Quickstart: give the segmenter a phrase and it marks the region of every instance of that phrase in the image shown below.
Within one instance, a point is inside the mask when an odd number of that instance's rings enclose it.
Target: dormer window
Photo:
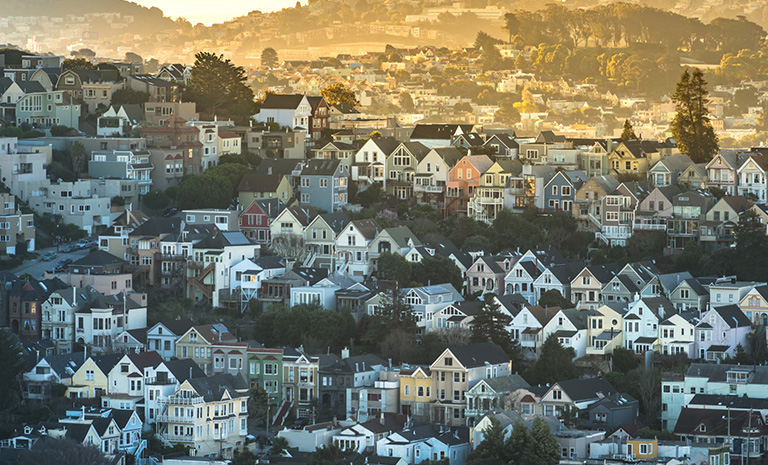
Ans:
[[[706,432],[707,430],[706,426],[704,424],[700,424],[697,430],[697,431],[702,432]]]

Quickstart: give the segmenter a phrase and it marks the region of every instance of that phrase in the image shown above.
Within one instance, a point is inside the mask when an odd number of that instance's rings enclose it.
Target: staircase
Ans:
[[[293,406],[293,402],[286,400],[284,400],[280,407],[275,414],[272,420],[273,426],[282,426],[285,419]]]
[[[345,275],[349,267],[349,261],[345,261],[339,269],[337,270],[337,274],[341,275]]]
[[[303,267],[307,268],[311,268],[314,263],[317,254],[315,252],[311,252],[304,261],[303,263]]]
[[[210,301],[212,298],[212,292],[211,288],[203,283],[204,278],[210,274],[215,270],[215,264],[211,262],[198,276],[189,278],[189,285],[199,290],[207,301]]]

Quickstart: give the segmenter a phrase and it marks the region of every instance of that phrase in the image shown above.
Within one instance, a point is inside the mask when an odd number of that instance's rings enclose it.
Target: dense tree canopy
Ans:
[[[695,163],[708,162],[718,150],[717,138],[709,118],[709,111],[707,107],[709,102],[708,93],[702,71],[697,68],[692,73],[687,70],[683,72],[673,97],[676,107],[676,114],[671,125],[672,134],[681,152],[688,155]]]
[[[270,47],[266,47],[268,48],[263,49],[261,56],[261,62],[262,66],[270,69],[275,68],[279,65],[278,55],[274,48]]]
[[[229,117],[241,124],[245,124],[256,109],[253,92],[245,83],[247,76],[243,67],[234,65],[230,60],[210,52],[198,52],[195,56],[195,60],[189,83],[184,94],[185,100],[197,103],[197,109],[205,118],[212,119],[215,115]]]
[[[329,105],[347,104],[354,106],[359,103],[353,91],[349,89],[341,83],[336,83],[322,89],[321,93],[325,98]]]

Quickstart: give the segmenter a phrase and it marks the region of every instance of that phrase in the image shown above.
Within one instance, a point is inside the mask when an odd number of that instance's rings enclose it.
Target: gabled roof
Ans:
[[[304,94],[280,94],[268,93],[265,98],[261,106],[262,109],[296,109],[304,98]]]
[[[150,351],[148,352],[132,353],[127,355],[133,364],[143,373],[143,369],[147,367],[157,367],[163,360],[161,356],[155,351]]]
[[[497,393],[511,393],[519,389],[528,388],[531,386],[523,377],[516,373],[510,375],[499,377],[480,380],[493,389]]]
[[[392,137],[379,137],[370,139],[387,157],[401,144],[398,140]]]
[[[751,323],[749,319],[743,311],[735,304],[733,305],[728,305],[717,307],[711,310],[716,312],[730,328],[745,327],[750,327]]]
[[[536,139],[536,143],[543,143],[548,144],[561,143],[566,141],[565,136],[561,135],[556,135],[553,131],[549,130],[545,130],[540,132]]]
[[[163,325],[167,329],[177,336],[180,336],[187,332],[194,324],[192,320],[188,318],[180,318],[182,319],[166,320],[155,324],[152,328],[159,325]]]
[[[122,358],[124,354],[108,354],[89,358],[96,364],[100,371],[106,375]]]
[[[614,264],[607,264],[603,265],[592,265],[585,267],[599,282],[604,284],[608,282],[620,271],[618,265]]]
[[[182,220],[177,217],[163,218],[165,217],[152,217],[132,231],[128,236],[136,237],[140,237],[144,236],[149,237],[158,237],[167,234],[176,234],[180,233]]]
[[[96,250],[73,262],[71,265],[84,266],[99,266],[120,265],[125,264],[125,261],[109,253],[102,250]]]
[[[601,377],[599,378],[575,379],[560,381],[556,383],[560,388],[574,403],[578,403],[595,399],[617,393],[617,392],[610,382]]]
[[[464,135],[471,132],[473,127],[471,124],[465,124],[461,125],[457,124],[416,124],[411,134],[410,139],[413,140],[417,139],[428,140],[451,140],[459,127]]]
[[[482,154],[483,155],[467,155],[465,158],[469,164],[470,163],[481,174],[485,173],[494,163],[492,159],[486,155]]]
[[[318,214],[316,210],[311,205],[300,206],[290,207],[286,209],[301,225],[305,227],[309,225],[314,219]]]
[[[219,342],[231,342],[236,341],[236,338],[230,333],[226,327],[220,324],[214,325],[208,324],[210,325],[198,325],[193,327],[195,331],[212,344]]]
[[[336,172],[341,162],[340,160],[326,159],[309,159],[306,163],[301,173],[302,176],[333,176]]]
[[[510,359],[501,347],[492,342],[485,342],[483,343],[472,344],[464,346],[452,347],[448,349],[461,364],[467,369],[485,366],[486,362],[492,365],[504,363],[508,363]]]
[[[196,391],[200,395],[208,402],[221,400],[227,390],[232,398],[246,397],[250,394],[246,392],[236,392],[241,389],[247,389],[247,385],[240,374],[236,375],[226,373],[206,377],[194,378],[186,380]]]
[[[430,151],[428,147],[419,142],[403,142],[402,144],[407,150],[417,161],[421,161]]]
[[[408,227],[403,225],[404,226],[400,226],[387,228],[380,233],[386,232],[392,239],[398,247],[404,248],[408,246],[408,241],[411,240],[415,246],[421,245],[421,241],[416,236]]]
[[[456,147],[451,146],[449,147],[436,147],[432,149],[433,151],[443,159],[446,164],[448,168],[453,167],[459,159],[460,160],[464,155],[463,152]]]
[[[668,171],[682,173],[685,169],[694,164],[688,156],[684,154],[674,154],[676,155],[671,155],[661,158],[654,167],[651,168],[653,171],[657,166],[662,165],[667,168]]]
[[[272,158],[264,158],[254,170],[255,173],[263,175],[283,175],[287,176],[292,174],[293,172],[301,162],[301,160],[294,159]]]
[[[175,379],[181,382],[189,379],[205,377],[206,376],[203,370],[198,365],[198,364],[191,359],[182,359],[178,360],[174,360],[163,362],[164,364],[173,375]]]
[[[735,212],[740,213],[745,211],[751,207],[751,203],[743,196],[739,195],[740,196],[725,196],[721,199],[728,204]],[[768,156],[765,157],[768,158]]]
[[[284,178],[284,175],[276,174],[267,175],[269,174],[248,173],[243,176],[237,188],[238,192],[276,192],[281,182]]]
[[[365,238],[369,240],[373,240],[380,231],[378,224],[373,220],[355,220],[350,222],[350,225],[353,225]]]
[[[340,233],[343,229],[345,225],[349,224],[349,218],[348,214],[344,211],[339,211],[332,213],[324,213],[319,215],[322,219],[336,234]]]
[[[675,435],[697,435],[726,437],[727,436],[764,436],[768,429],[765,424],[761,413],[756,411],[742,411],[732,410],[727,415],[723,409],[712,409],[683,407],[674,430]]]

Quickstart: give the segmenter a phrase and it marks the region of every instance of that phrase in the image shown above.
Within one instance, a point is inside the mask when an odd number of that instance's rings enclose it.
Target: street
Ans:
[[[51,261],[45,261],[41,258],[50,251],[56,252],[56,247],[34,250],[40,256],[33,260],[27,260],[20,266],[9,271],[18,276],[27,273],[37,279],[41,279],[45,271],[54,269],[57,262],[64,258],[68,258],[75,261],[85,256],[90,253],[90,249],[81,250],[77,250],[69,253],[57,252],[57,257]]]

